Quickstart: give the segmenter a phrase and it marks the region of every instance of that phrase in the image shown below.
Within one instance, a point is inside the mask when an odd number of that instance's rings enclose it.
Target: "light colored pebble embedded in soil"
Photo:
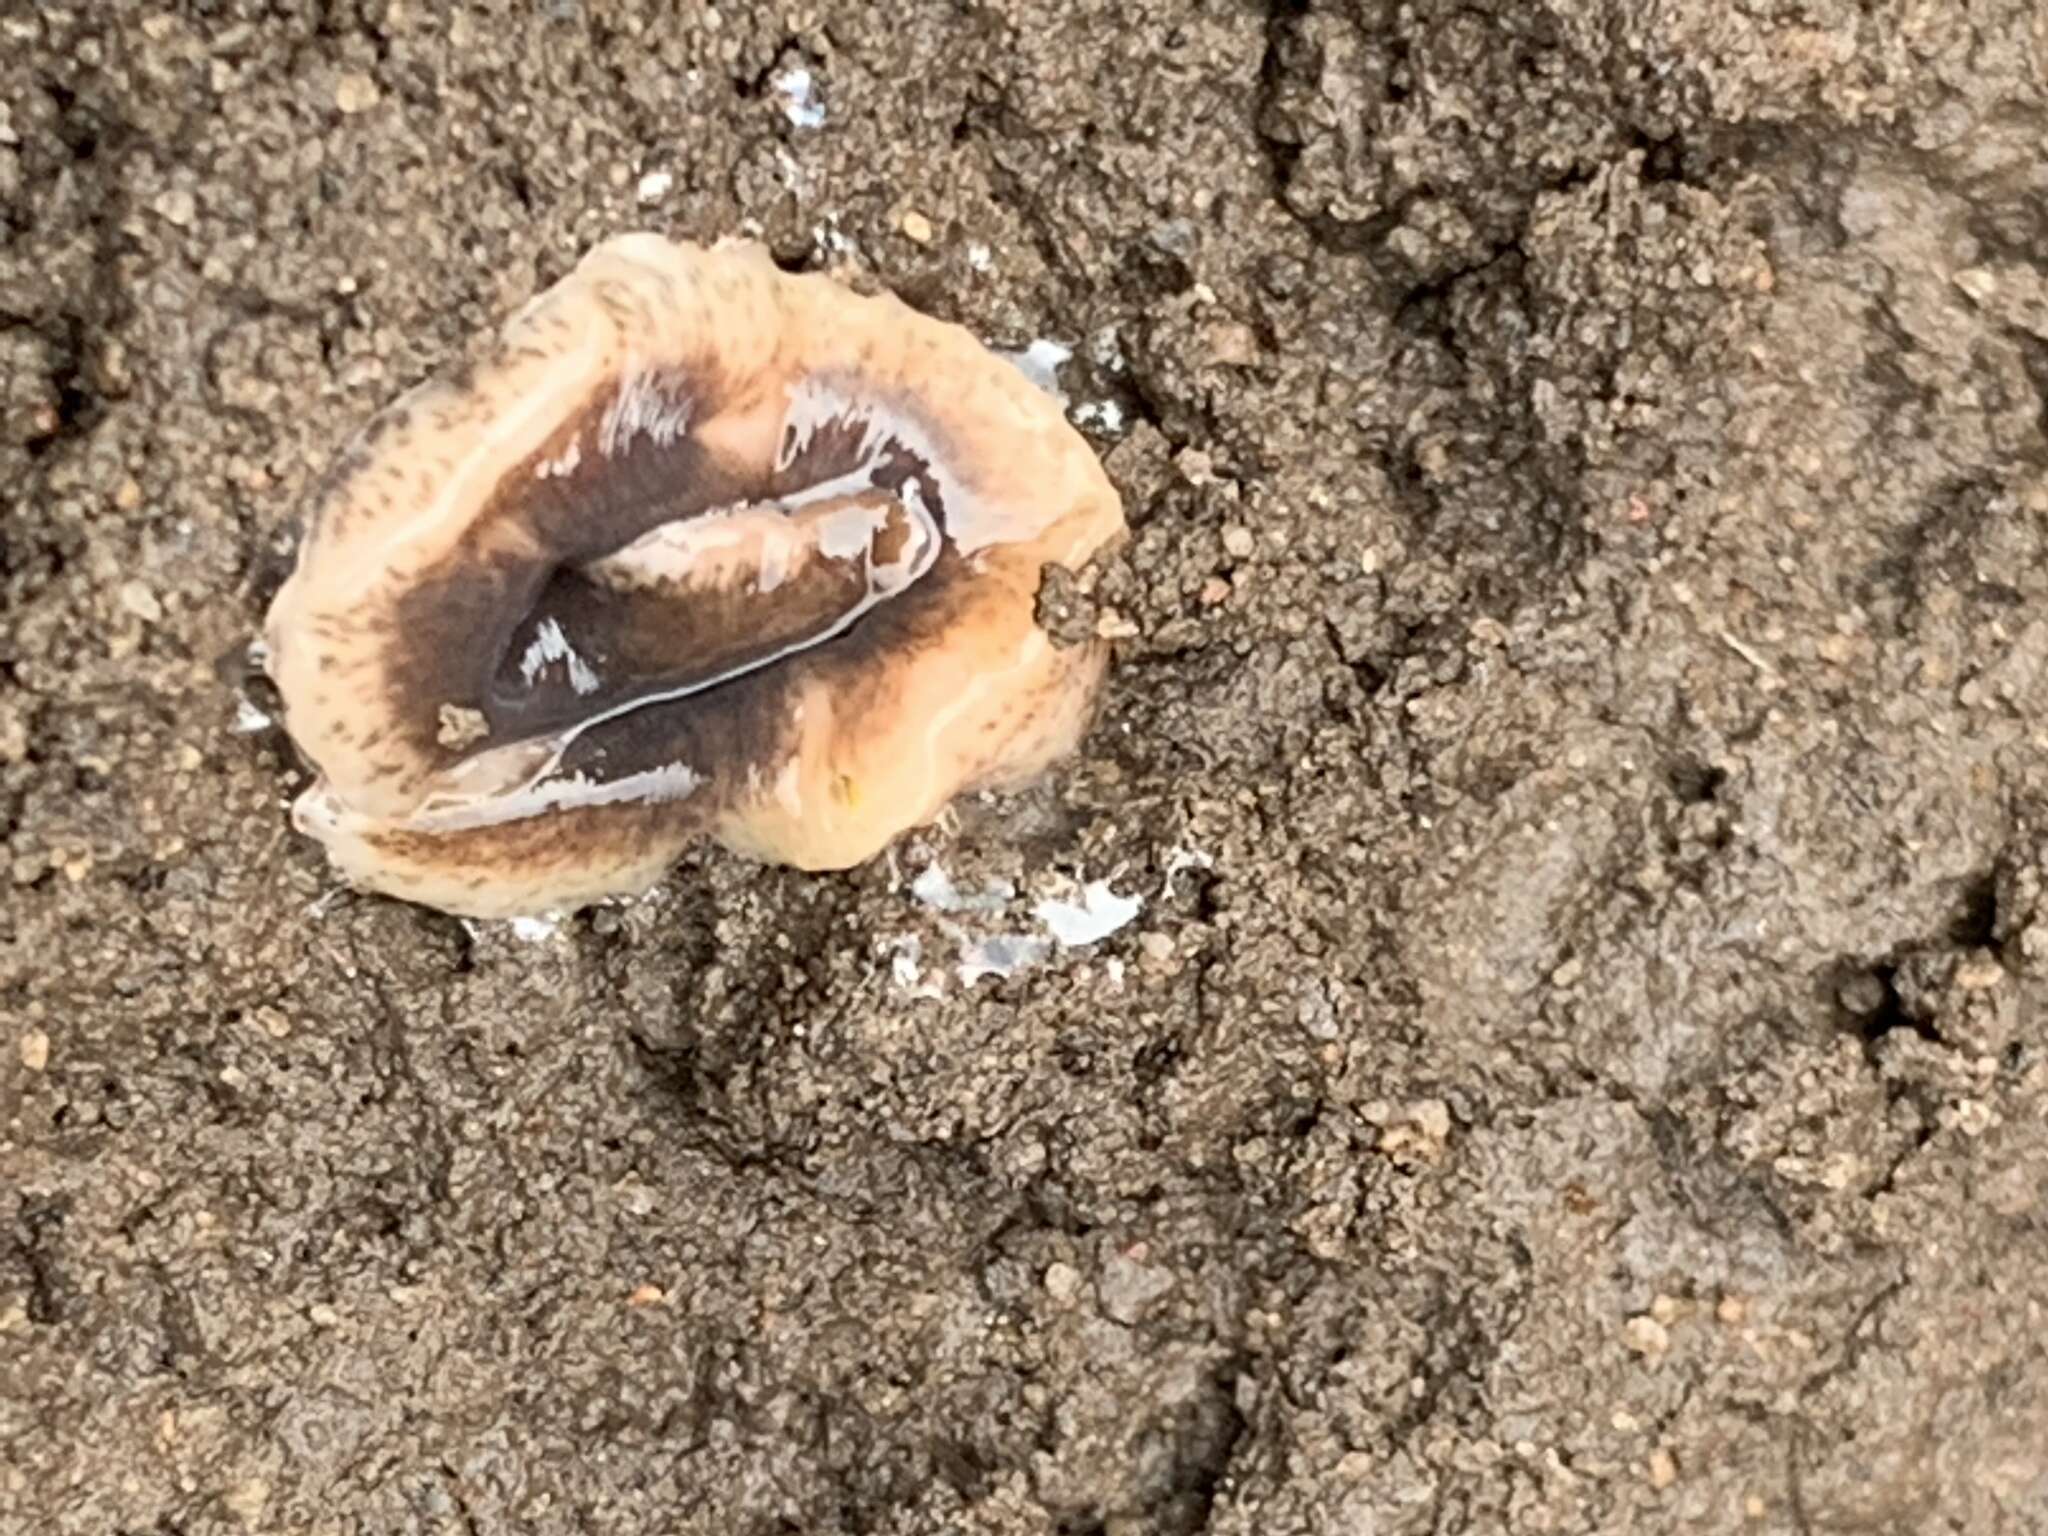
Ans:
[[[1070,1302],[1079,1291],[1082,1276],[1076,1268],[1063,1262],[1056,1261],[1047,1266],[1043,1278],[1044,1287],[1053,1300],[1063,1303]]]
[[[380,99],[378,87],[370,77],[359,72],[348,72],[337,78],[334,90],[334,104],[345,115],[355,115],[372,109]]]
[[[899,228],[905,237],[920,245],[928,245],[934,237],[933,226],[924,215],[914,210],[903,212],[899,220]]]
[[[182,188],[172,188],[159,195],[152,205],[156,213],[168,223],[179,228],[189,227],[197,213],[195,197],[190,190]]]
[[[260,1523],[270,1496],[270,1485],[262,1478],[249,1478],[225,1491],[221,1497],[222,1504],[243,1524],[254,1527]]]
[[[1737,1326],[1744,1322],[1748,1315],[1748,1303],[1745,1298],[1735,1295],[1725,1295],[1718,1302],[1716,1308],[1716,1319],[1725,1326]]]
[[[1221,537],[1226,553],[1236,559],[1247,559],[1254,553],[1256,545],[1252,530],[1242,525],[1231,524],[1223,528]]]
[[[1649,1359],[1656,1359],[1667,1353],[1670,1346],[1669,1334],[1665,1326],[1649,1315],[1644,1314],[1629,1318],[1623,1328],[1623,1342],[1632,1352]]]
[[[1648,1478],[1653,1488],[1662,1491],[1672,1486],[1678,1479],[1678,1468],[1675,1457],[1668,1448],[1660,1446],[1651,1453],[1647,1461]]]
[[[2004,979],[2005,971],[1997,961],[1986,958],[1968,961],[1958,967],[1955,973],[1956,983],[1965,990],[1980,991],[1995,987]]]
[[[1175,955],[1175,945],[1171,936],[1165,932],[1154,930],[1140,934],[1139,945],[1143,960],[1150,965],[1163,968],[1173,960]]]
[[[1994,1112],[1985,1102],[1975,1099],[1963,1099],[1955,1106],[1954,1123],[1963,1134],[1974,1139],[1980,1136],[1994,1124],[1996,1117]]]
[[[138,580],[132,580],[123,584],[118,593],[119,601],[125,610],[144,622],[154,624],[162,619],[163,611],[159,601],[148,585]]]
[[[117,509],[125,512],[139,509],[144,498],[143,488],[132,476],[124,479],[115,492],[113,500]]]
[[[309,1319],[316,1327],[331,1328],[338,1326],[341,1320],[339,1313],[333,1306],[323,1303],[317,1303],[309,1307],[307,1315]]]
[[[22,1066],[29,1072],[40,1073],[47,1067],[50,1050],[50,1040],[48,1034],[40,1029],[30,1029],[22,1034],[19,1040],[19,1056]]]
[[[1214,607],[1220,605],[1229,598],[1233,589],[1230,581],[1222,576],[1210,576],[1204,583],[1198,595],[1201,602],[1206,606]]]
[[[666,171],[647,173],[641,177],[636,190],[636,196],[639,203],[645,206],[659,202],[673,186],[673,176]]]
[[[1447,1104],[1441,1099],[1423,1099],[1415,1102],[1410,1108],[1410,1120],[1426,1136],[1435,1141],[1441,1142],[1447,1139],[1451,1128],[1451,1119]]]
[[[1684,1304],[1680,1299],[1660,1293],[1653,1297],[1649,1311],[1652,1318],[1667,1329],[1678,1320],[1684,1310]]]
[[[1174,1288],[1174,1277],[1170,1271],[1144,1262],[1142,1246],[1109,1255],[1097,1284],[1097,1291],[1104,1313],[1113,1320],[1126,1325],[1136,1324]]]
[[[1246,366],[1256,361],[1260,350],[1257,334],[1251,327],[1240,322],[1217,322],[1207,328],[1206,339],[1211,362],[1229,366]]]
[[[1840,634],[1829,634],[1816,643],[1816,653],[1825,661],[1833,665],[1842,665],[1851,660],[1858,650],[1857,642],[1853,637]]]
[[[1995,275],[1985,268],[1970,268],[1955,273],[1953,280],[1956,286],[1973,300],[1981,304],[1992,296],[1998,287]]]
[[[1439,1099],[1416,1101],[1398,1112],[1380,1100],[1380,1107],[1384,1112],[1377,1123],[1385,1124],[1376,1144],[1381,1152],[1397,1160],[1420,1160],[1433,1163],[1441,1159],[1450,1128],[1449,1108]]]
[[[652,1284],[642,1284],[634,1289],[627,1297],[627,1304],[632,1307],[641,1308],[662,1304],[666,1299],[665,1292],[659,1287]]]
[[[1845,979],[1838,985],[1836,993],[1837,1000],[1844,1010],[1856,1017],[1866,1017],[1876,1013],[1883,1006],[1886,995],[1886,986],[1881,978],[1868,971],[1860,971]]]

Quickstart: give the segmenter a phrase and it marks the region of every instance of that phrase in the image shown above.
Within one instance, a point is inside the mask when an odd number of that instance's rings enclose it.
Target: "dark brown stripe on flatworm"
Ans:
[[[886,435],[871,458],[860,451],[877,423],[909,419],[927,439],[935,435],[925,412],[852,379],[828,381],[832,393],[849,403],[842,414],[817,423],[788,466],[735,466],[713,458],[698,434],[734,391],[714,371],[673,369],[642,376],[637,386],[610,380],[555,430],[540,450],[506,474],[452,551],[399,599],[391,640],[393,680],[410,744],[447,769],[474,752],[554,731],[653,693],[691,686],[765,659],[822,630],[859,599],[848,584],[862,577],[858,559],[787,594],[714,589],[614,591],[577,569],[629,545],[654,528],[738,505],[775,503],[870,465],[867,483],[896,498],[913,484],[924,509],[943,530],[946,512],[940,481],[928,460],[899,438]],[[590,734],[615,744],[606,779],[677,760],[657,747],[691,707],[721,719],[724,741],[737,729],[732,700],[744,695],[758,709],[763,683],[735,681],[693,698],[644,707]],[[869,665],[931,600],[920,581],[884,600],[824,648]],[[455,750],[439,742],[439,714],[444,703],[482,710],[489,733],[473,746]],[[522,664],[550,621],[585,671],[581,690],[565,655],[538,667],[530,682]],[[627,387],[640,389],[658,423],[663,410],[688,412],[652,429],[607,420]],[[878,541],[874,558],[886,564],[898,550]],[[775,662],[774,671],[798,663],[809,651]]]
[[[972,601],[973,577],[962,558],[947,545],[929,574],[901,597],[870,610],[846,632],[770,667],[741,675],[680,699],[651,703],[588,728],[565,751],[559,772],[603,783],[682,764],[707,781],[711,793],[740,793],[754,770],[772,776],[786,757],[796,703],[810,683],[823,688],[840,718],[878,717],[895,706],[888,692],[889,662],[944,642],[947,631]]]

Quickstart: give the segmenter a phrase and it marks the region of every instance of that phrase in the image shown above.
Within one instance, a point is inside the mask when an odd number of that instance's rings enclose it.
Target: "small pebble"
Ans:
[[[149,587],[139,580],[131,580],[121,587],[118,594],[121,605],[127,611],[144,622],[153,624],[162,619],[163,613],[160,603]]]
[[[366,75],[359,72],[350,72],[340,76],[336,82],[334,92],[335,106],[345,115],[354,115],[367,111],[376,105],[380,99],[380,93],[374,81]]]
[[[1250,528],[1235,524],[1225,526],[1222,532],[1222,540],[1225,550],[1233,559],[1248,559],[1255,551],[1255,540]]]
[[[1208,327],[1206,339],[1211,360],[1219,365],[1246,366],[1257,361],[1260,350],[1257,334],[1251,327],[1238,322],[1219,322]]]
[[[1841,981],[1837,988],[1837,1000],[1846,1012],[1856,1017],[1867,1017],[1878,1012],[1885,1002],[1887,987],[1881,978],[1867,971],[1860,971]]]
[[[668,193],[673,184],[673,176],[666,171],[649,172],[640,178],[636,191],[637,201],[643,205],[656,204]]]
[[[1077,1269],[1066,1263],[1056,1261],[1046,1267],[1043,1278],[1044,1288],[1055,1301],[1063,1303],[1071,1301],[1078,1292],[1081,1282],[1081,1275]]]
[[[1649,1480],[1653,1488],[1661,1491],[1670,1487],[1678,1479],[1678,1468],[1674,1455],[1666,1447],[1658,1447],[1648,1456],[1647,1465]]]
[[[913,209],[902,214],[899,221],[899,228],[906,238],[920,245],[928,245],[934,237],[933,227],[927,218]]]
[[[180,228],[189,226],[196,215],[196,200],[188,189],[173,188],[160,195],[153,204],[154,209],[167,223]]]
[[[660,1304],[666,1300],[665,1292],[659,1287],[652,1284],[642,1284],[634,1289],[627,1298],[627,1305],[635,1307],[646,1307]]]
[[[1986,958],[1968,961],[1958,967],[1955,973],[1955,981],[1963,990],[1975,991],[1988,990],[2000,984],[2006,974],[2002,966],[1995,960]]]
[[[1144,1319],[1174,1288],[1174,1275],[1168,1270],[1145,1262],[1143,1246],[1136,1246],[1122,1252],[1113,1252],[1107,1257],[1097,1284],[1097,1292],[1104,1314],[1115,1321],[1131,1327]]]
[[[225,1491],[221,1496],[221,1503],[245,1525],[254,1526],[260,1522],[270,1496],[270,1485],[262,1478],[250,1478]]]
[[[1658,1358],[1669,1350],[1669,1335],[1664,1325],[1649,1315],[1638,1315],[1627,1320],[1623,1335],[1626,1346],[1632,1351],[1647,1358]]]
[[[28,1072],[41,1073],[46,1067],[49,1059],[50,1041],[47,1033],[39,1029],[31,1029],[22,1034],[19,1041],[19,1054],[22,1065]]]
[[[1442,1099],[1423,1099],[1411,1105],[1409,1110],[1411,1122],[1430,1139],[1441,1142],[1447,1139],[1451,1129],[1451,1120],[1447,1104]]]
[[[1983,268],[1970,268],[1954,273],[1953,281],[1965,294],[1978,303],[1984,303],[1996,293],[1997,279],[1993,273]]]

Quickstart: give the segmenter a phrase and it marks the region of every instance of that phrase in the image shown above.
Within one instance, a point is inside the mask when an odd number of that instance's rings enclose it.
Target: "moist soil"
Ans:
[[[1852,0],[1033,0],[707,7],[604,0],[0,0],[0,1531],[27,1533],[883,1533],[2042,1532],[2048,1519],[2048,8]],[[406,387],[476,355],[493,325],[601,238],[630,229],[764,239],[782,264],[888,289],[1006,349],[1058,342],[1061,386],[1127,502],[1128,544],[1048,590],[1047,624],[1123,635],[1102,714],[1080,754],[1019,793],[980,799],[854,872],[805,876],[702,849],[645,901],[513,930],[343,892],[285,814],[303,772],[243,658],[311,484],[364,419]],[[1050,945],[1034,907],[1100,883],[1141,905],[1122,927]]]

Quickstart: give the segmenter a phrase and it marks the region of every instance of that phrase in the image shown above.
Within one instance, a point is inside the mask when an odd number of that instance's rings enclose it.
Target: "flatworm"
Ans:
[[[858,865],[963,792],[1028,779],[1074,748],[1089,721],[1107,657],[1100,642],[1057,647],[1033,619],[1043,568],[1078,567],[1124,532],[1122,506],[1095,456],[1052,398],[962,329],[816,275],[786,275],[756,245],[693,246],[639,233],[607,241],[506,323],[492,357],[466,375],[422,385],[372,419],[314,494],[292,573],[270,607],[263,638],[288,733],[319,774],[293,816],[352,884],[473,917],[529,915],[642,892],[700,835],[755,858],[816,870]]]

